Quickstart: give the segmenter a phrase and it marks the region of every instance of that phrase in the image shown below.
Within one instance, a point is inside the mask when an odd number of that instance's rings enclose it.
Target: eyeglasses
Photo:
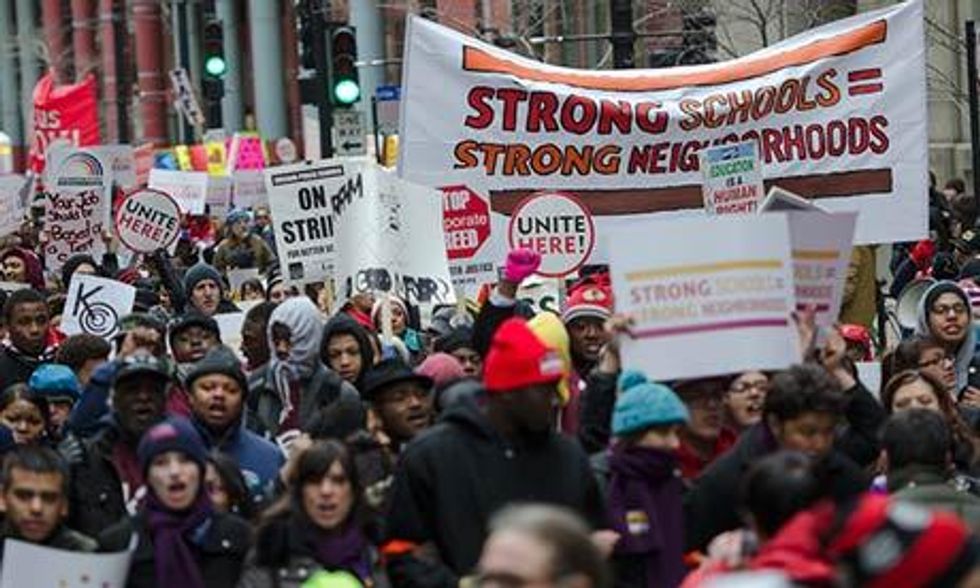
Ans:
[[[954,358],[949,355],[942,355],[932,359],[920,362],[917,364],[918,368],[923,369],[931,368],[931,367],[939,365],[945,362],[954,363]]]
[[[758,380],[760,381],[748,382],[741,382],[734,384],[729,388],[729,392],[737,394],[741,394],[746,393],[754,389],[760,392],[767,392],[769,387],[769,382],[766,380]]]
[[[965,304],[959,303],[953,304],[944,304],[934,305],[931,309],[932,313],[940,315],[946,315],[952,312],[957,316],[966,314],[968,309]]]

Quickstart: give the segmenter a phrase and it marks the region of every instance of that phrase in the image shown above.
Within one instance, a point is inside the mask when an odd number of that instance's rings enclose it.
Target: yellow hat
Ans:
[[[568,402],[570,397],[569,385],[569,376],[571,368],[570,343],[568,332],[556,313],[545,311],[538,314],[528,322],[529,328],[539,339],[549,347],[558,352],[562,362],[564,375],[559,383],[558,392],[563,407]]]

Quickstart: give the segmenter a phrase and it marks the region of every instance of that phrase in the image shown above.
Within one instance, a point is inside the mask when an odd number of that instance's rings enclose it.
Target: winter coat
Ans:
[[[702,549],[718,534],[741,526],[737,511],[739,490],[743,477],[751,465],[764,456],[779,449],[765,423],[760,423],[746,430],[733,448],[710,465],[694,483],[693,487],[685,498],[686,537],[689,549]],[[867,489],[869,480],[856,464],[836,450],[831,450],[824,464],[831,496],[839,501],[859,493]]]
[[[243,423],[233,425],[223,437],[217,439],[197,418],[192,418],[192,422],[200,433],[208,449],[215,449],[234,458],[238,464],[253,502],[260,503],[271,497],[278,479],[279,472],[285,462],[285,456],[277,445],[246,429]]]
[[[618,374],[608,374],[593,370],[586,380],[586,386],[580,398],[580,409],[578,439],[587,453],[591,454],[604,450],[609,444],[611,433],[611,423],[616,397],[616,386]]]
[[[888,474],[888,485],[894,499],[918,504],[927,508],[951,512],[968,524],[975,531],[980,529],[980,498],[963,488],[957,487],[953,481],[946,479],[940,472],[911,468],[903,468]]]
[[[356,389],[337,374],[322,364],[318,364],[312,376],[303,383],[299,404],[297,408],[301,429],[306,430],[315,427],[321,411],[343,396],[359,400],[359,395]],[[279,416],[283,407],[282,402],[273,385],[268,364],[250,375],[249,382],[248,415],[245,423],[254,433],[275,437],[279,433]]]
[[[321,343],[320,354],[321,361],[327,366],[328,358],[327,348],[331,339],[336,336],[344,334],[352,336],[357,343],[360,352],[362,369],[354,385],[359,389],[361,379],[368,368],[374,364],[374,349],[370,341],[370,336],[368,332],[360,323],[347,313],[338,313],[325,324]]]
[[[12,385],[20,383],[27,383],[34,370],[40,365],[46,361],[50,361],[48,356],[40,358],[30,357],[19,352],[10,347],[6,347],[0,348],[0,391],[5,390]]]
[[[115,426],[104,429],[94,437],[81,442],[81,450],[76,459],[71,459],[71,482],[69,496],[69,514],[68,525],[79,532],[95,537],[104,530],[130,514],[126,502],[134,500],[134,489],[125,489],[113,463],[112,453],[114,444],[119,440],[120,434]]]
[[[268,267],[274,258],[273,252],[262,238],[250,234],[240,241],[229,238],[222,241],[217,247],[211,264],[219,271],[223,273],[231,269],[239,269],[256,268],[263,270]]]
[[[503,506],[516,502],[540,502],[567,507],[579,513],[597,527],[604,524],[603,504],[586,455],[575,442],[553,432],[538,445],[512,446],[499,435],[479,406],[473,400],[462,400],[443,414],[437,424],[409,443],[401,454],[392,489],[383,553],[388,557],[388,573],[393,585],[409,587],[436,586],[455,587],[458,577],[472,571],[479,558],[490,517]],[[413,557],[410,546],[434,544],[442,564]]]
[[[245,521],[235,515],[215,512],[208,522],[202,526],[192,541],[196,547],[194,551],[204,583],[209,588],[235,588],[240,577],[245,558],[251,545],[251,529]],[[115,552],[127,550],[135,533],[138,540],[130,565],[126,588],[172,588],[157,586],[155,552],[144,515],[138,514],[119,521],[99,535],[99,550],[103,552]]]
[[[848,400],[845,410],[846,425],[835,441],[835,448],[861,467],[869,467],[879,456],[879,433],[888,415],[883,407],[859,380],[857,384],[843,393]]]

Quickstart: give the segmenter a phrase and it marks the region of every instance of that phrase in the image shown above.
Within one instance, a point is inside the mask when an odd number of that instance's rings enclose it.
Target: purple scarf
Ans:
[[[675,454],[651,448],[614,446],[610,451],[609,460],[611,471],[608,502],[612,528],[621,535],[614,551],[615,555],[644,556],[647,561],[647,587],[678,586],[686,573],[683,562],[684,534],[682,499],[682,485]]]
[[[198,497],[188,510],[181,512],[175,512],[165,507],[152,491],[148,495],[145,506],[145,513],[150,537],[153,545],[157,585],[185,588],[206,588],[198,563],[194,556],[188,536],[205,524],[213,514],[213,507],[207,494],[203,488]]]
[[[355,524],[348,523],[341,530],[333,531],[325,531],[308,522],[304,525],[305,529],[306,544],[311,554],[318,563],[328,570],[345,570],[353,573],[363,581],[371,578],[371,567],[368,555],[368,541],[361,529]]]

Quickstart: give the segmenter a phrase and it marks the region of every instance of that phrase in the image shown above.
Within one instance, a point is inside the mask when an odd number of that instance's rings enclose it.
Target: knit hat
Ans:
[[[447,353],[441,352],[437,352],[428,356],[420,365],[415,368],[415,373],[426,377],[432,380],[436,388],[441,388],[454,381],[465,377],[462,366],[458,360]]]
[[[189,421],[182,417],[170,417],[153,426],[145,432],[138,446],[137,453],[142,471],[146,473],[154,458],[163,453],[171,451],[180,451],[200,466],[202,474],[206,466],[207,450],[201,436]]]
[[[451,353],[459,349],[464,348],[474,349],[472,340],[473,336],[473,329],[469,326],[460,326],[450,330],[449,332],[441,336],[434,341],[433,348],[435,352]]]
[[[558,385],[558,393],[562,406],[566,405],[570,398],[570,380],[571,368],[570,341],[568,333],[563,323],[554,312],[541,312],[528,321],[528,326],[537,337],[549,347],[557,351],[562,363],[564,374]]]
[[[940,511],[930,511],[906,502],[891,500],[884,496],[868,494],[860,498],[853,510],[839,514],[843,523],[828,543],[827,552],[849,576],[849,585],[879,588],[894,586],[954,586],[971,572],[980,560],[980,543],[972,536],[969,528],[953,514]]]
[[[195,381],[203,376],[213,374],[222,374],[232,378],[238,383],[243,394],[247,394],[248,390],[247,380],[241,368],[241,363],[238,357],[232,349],[224,345],[220,345],[211,349],[192,367],[185,380],[187,389],[191,390]]]
[[[513,391],[540,384],[558,383],[565,374],[563,363],[557,351],[546,346],[531,330],[525,321],[518,318],[510,318],[503,322],[493,336],[484,366],[484,383],[488,392],[496,393]]]
[[[649,381],[643,373],[633,370],[628,370],[623,372],[619,379],[620,394],[615,404],[612,420],[612,431],[615,436],[623,436],[657,426],[686,423],[690,418],[687,408],[677,395],[667,386]]]
[[[29,378],[28,385],[31,390],[40,396],[45,398],[50,402],[63,401],[76,402],[80,396],[79,383],[74,372],[66,365],[51,363],[45,363],[36,368]]]
[[[200,327],[212,333],[220,342],[220,329],[215,319],[206,316],[195,310],[188,310],[188,311],[172,320],[169,326],[168,339],[172,349],[174,340],[178,334],[192,327]]]
[[[247,211],[240,209],[236,209],[230,211],[225,218],[225,223],[228,227],[238,222],[247,222],[251,219]]]
[[[614,302],[608,274],[597,274],[588,277],[571,287],[561,317],[565,325],[578,318],[591,317],[605,320],[611,316]]]
[[[164,383],[169,382],[171,378],[171,374],[166,364],[155,356],[143,350],[138,351],[120,361],[121,365],[117,371],[113,383],[114,388],[120,381],[140,375],[149,375],[154,377]]]
[[[368,401],[375,401],[380,393],[387,388],[393,385],[404,382],[413,382],[430,391],[434,382],[429,376],[413,372],[406,363],[398,359],[385,359],[366,370],[363,376],[361,393],[362,398]]]
[[[204,262],[198,262],[187,270],[184,276],[183,285],[186,295],[190,296],[195,286],[200,282],[206,279],[212,279],[216,284],[223,293],[224,287],[221,276],[217,269],[210,265]]]

